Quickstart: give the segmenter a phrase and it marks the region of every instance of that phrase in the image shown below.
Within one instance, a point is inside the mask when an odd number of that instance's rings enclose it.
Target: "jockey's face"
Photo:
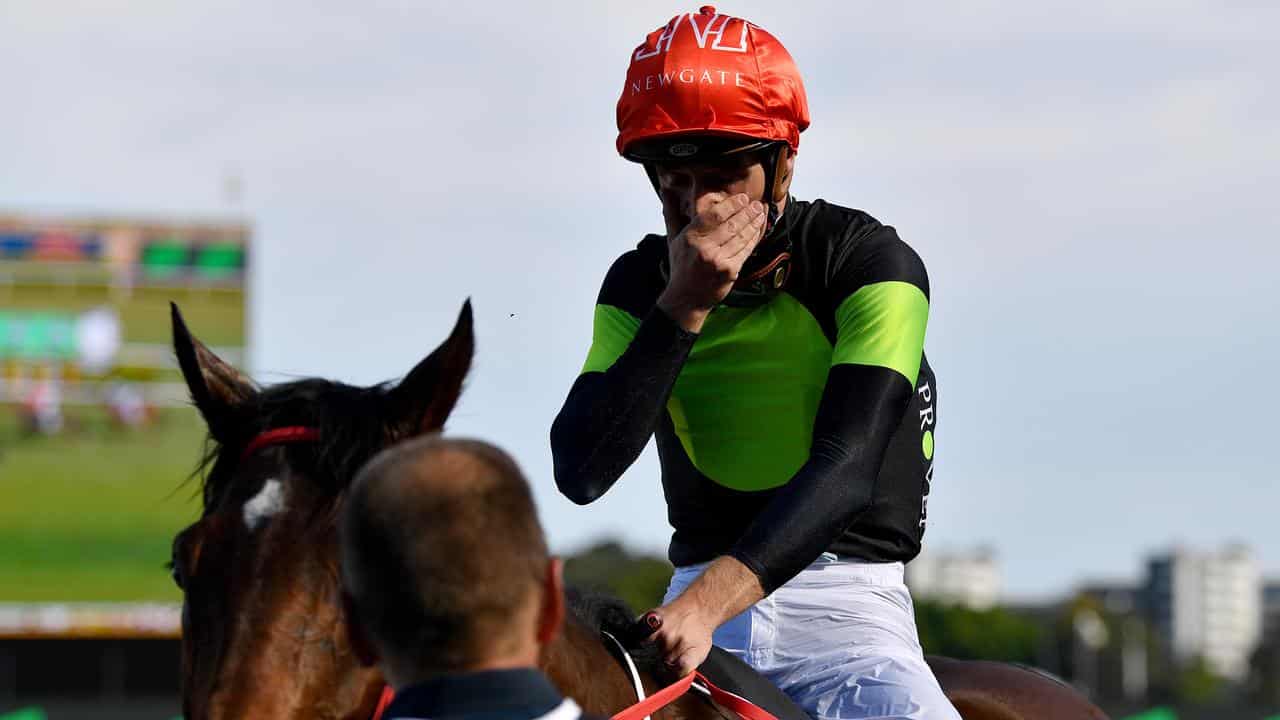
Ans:
[[[765,172],[758,154],[744,153],[699,163],[659,163],[655,165],[663,211],[669,237],[679,233],[695,216],[721,201],[738,193],[746,193],[751,200],[764,200]]]

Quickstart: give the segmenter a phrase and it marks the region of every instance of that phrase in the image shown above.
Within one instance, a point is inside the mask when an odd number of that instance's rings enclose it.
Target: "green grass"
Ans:
[[[22,438],[16,429],[14,408],[0,405],[0,602],[51,601],[178,601],[180,596],[163,567],[174,533],[191,521],[199,511],[195,484],[182,484],[196,464],[203,442],[204,426],[194,411],[187,409],[165,411],[158,426],[130,433],[109,429],[99,408],[69,412],[79,430],[61,438]],[[185,288],[137,288],[127,297],[115,295],[104,285],[14,285],[0,285],[0,307],[10,310],[82,311],[106,303],[120,312],[126,343],[170,343],[169,300],[178,302],[191,329],[210,346],[243,346],[245,342],[245,293],[235,289]],[[119,377],[176,379],[176,372],[119,368]]]
[[[0,406],[0,602],[75,601],[180,601],[180,596],[164,568],[173,535],[198,515],[197,485],[183,482],[194,467],[203,444],[204,425],[192,409],[166,410],[157,426],[133,432],[112,431],[97,414],[84,412],[76,416],[81,426],[72,436],[59,438],[22,438],[17,434],[12,409]]]

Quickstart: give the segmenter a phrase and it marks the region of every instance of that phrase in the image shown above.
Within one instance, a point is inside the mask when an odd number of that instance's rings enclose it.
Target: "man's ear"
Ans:
[[[359,662],[366,667],[376,666],[380,658],[356,610],[354,600],[344,589],[342,595],[342,603],[348,643]]]
[[[538,620],[537,637],[539,645],[544,646],[550,644],[560,630],[565,618],[566,606],[563,578],[563,561],[558,557],[553,557],[549,560],[542,585],[542,609]]]

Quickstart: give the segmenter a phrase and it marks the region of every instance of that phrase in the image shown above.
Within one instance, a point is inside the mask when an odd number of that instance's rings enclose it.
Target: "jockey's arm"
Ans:
[[[719,557],[678,597],[658,612],[663,618],[663,640],[671,659],[691,653],[684,670],[693,669],[706,655],[695,648],[709,645],[711,631],[768,595],[819,557],[872,501],[879,469],[889,442],[914,392],[913,383],[898,373],[886,368],[839,364],[831,370],[817,418],[811,456],[788,484],[781,488],[728,554]],[[705,644],[691,637],[705,633]]]
[[[860,242],[849,244],[846,256],[837,261],[829,288],[835,328],[832,362],[815,420],[809,459],[754,519],[729,553],[758,576],[767,595],[817,559],[872,504],[886,451],[913,397],[920,370],[929,311],[929,281],[922,261],[890,228],[881,228]]]
[[[642,308],[636,301],[644,295],[637,291],[635,278],[642,275],[636,250],[623,255],[611,269],[604,282],[595,311],[592,346],[585,363],[550,431],[555,479],[562,494],[578,504],[588,504],[602,496],[641,453],[665,411],[666,402],[697,336],[686,331],[658,307]]]
[[[831,370],[815,426],[814,440],[809,459],[787,485],[783,487],[755,519],[729,554],[754,572],[766,593],[778,588],[819,557],[871,504],[885,451],[914,393],[913,382],[886,368],[839,364]]]

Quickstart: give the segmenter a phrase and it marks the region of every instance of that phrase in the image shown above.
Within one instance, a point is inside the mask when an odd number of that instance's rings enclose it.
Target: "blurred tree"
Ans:
[[[672,573],[672,566],[663,558],[657,556],[631,553],[615,540],[605,540],[565,558],[565,577],[567,584],[585,589],[607,592],[623,599],[637,614],[660,605]]]
[[[1226,688],[1226,682],[1211,670],[1207,662],[1202,658],[1197,658],[1180,668],[1175,677],[1174,693],[1178,702],[1193,705],[1206,705],[1221,700]]]
[[[1043,630],[1039,624],[1004,609],[974,610],[960,606],[920,600],[916,605],[916,619],[921,643],[927,653],[944,655],[960,659],[982,659],[1035,664]]]

